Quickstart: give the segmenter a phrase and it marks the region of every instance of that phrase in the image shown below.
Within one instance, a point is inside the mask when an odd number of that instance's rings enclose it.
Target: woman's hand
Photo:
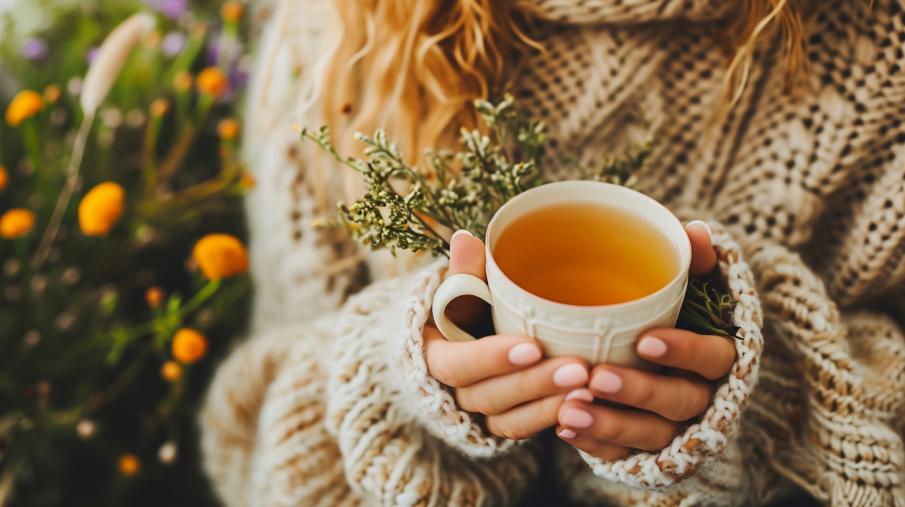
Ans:
[[[487,430],[495,435],[516,440],[528,438],[540,431],[556,425],[559,411],[567,393],[588,384],[589,376],[588,364],[583,359],[563,357],[543,359],[541,346],[531,338],[519,336],[496,335],[469,342],[451,342],[446,340],[434,326],[429,324],[424,329],[426,362],[431,376],[454,389],[458,406],[466,411],[485,414]],[[485,279],[484,245],[479,239],[463,232],[455,234],[451,241],[450,267],[447,275],[466,273]],[[463,297],[453,302],[447,310],[451,318],[462,327],[474,331],[483,324],[489,329],[486,307],[479,299]]]
[[[604,460],[622,459],[633,449],[655,451],[667,446],[683,427],[683,422],[702,414],[710,404],[712,394],[710,382],[727,374],[736,357],[734,343],[724,337],[703,335],[677,329],[652,329],[643,333],[637,344],[638,355],[666,367],[657,374],[618,366],[602,364],[593,368],[588,388],[572,391],[559,409],[557,435],[575,447]],[[716,267],[716,259],[711,242],[710,230],[703,222],[693,221],[686,228],[692,247],[691,275],[705,275]],[[604,402],[595,404],[595,398]]]

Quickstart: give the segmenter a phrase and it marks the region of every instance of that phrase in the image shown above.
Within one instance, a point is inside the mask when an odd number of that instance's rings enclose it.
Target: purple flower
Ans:
[[[42,39],[36,38],[28,38],[23,44],[21,48],[21,53],[23,57],[29,60],[36,61],[42,60],[46,58],[48,54],[48,46]]]
[[[230,89],[233,93],[243,89],[247,86],[249,79],[249,74],[243,65],[239,64],[232,67],[229,75],[231,84]]]
[[[161,43],[161,50],[168,56],[174,56],[183,50],[186,42],[186,36],[182,32],[174,31],[166,34]]]
[[[220,33],[218,29],[215,29],[210,32],[207,47],[207,60],[209,65],[213,66],[217,66],[220,52]]]
[[[86,54],[85,60],[88,65],[91,65],[98,55],[99,49],[98,47],[91,47]]]
[[[183,15],[188,9],[188,0],[146,0],[146,4],[150,7],[162,12],[165,16],[171,19],[176,19]]]

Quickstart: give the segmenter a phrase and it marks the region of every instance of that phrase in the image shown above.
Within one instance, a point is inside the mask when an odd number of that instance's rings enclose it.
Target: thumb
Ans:
[[[449,266],[446,277],[456,274],[470,274],[486,281],[485,270],[485,256],[484,243],[466,230],[457,230],[450,239],[450,257]],[[446,314],[451,320],[474,336],[485,336],[487,330],[492,328],[489,318],[488,306],[479,298],[472,296],[463,296],[451,302],[446,309]]]
[[[460,229],[454,233],[450,240],[450,258],[448,271],[446,276],[463,273],[472,275],[485,280],[485,254],[484,243],[479,239],[464,229]]]
[[[716,254],[712,244],[712,233],[710,227],[704,222],[700,220],[693,220],[686,225],[686,230],[691,244],[692,254],[692,259],[690,271],[693,276],[703,276],[713,271],[716,266],[717,262]]]

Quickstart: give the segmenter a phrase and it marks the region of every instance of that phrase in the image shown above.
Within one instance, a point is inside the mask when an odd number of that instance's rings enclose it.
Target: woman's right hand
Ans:
[[[516,440],[528,438],[545,429],[556,425],[559,408],[567,396],[571,399],[593,400],[592,394],[584,387],[589,379],[588,366],[584,359],[564,357],[545,359],[537,341],[527,336],[495,335],[468,342],[448,342],[433,324],[429,323],[424,330],[426,362],[431,376],[454,389],[457,402],[462,410],[486,415],[486,427],[493,435]],[[480,240],[464,231],[459,231],[451,238],[449,270],[447,276],[459,273],[467,273],[485,279],[485,264],[484,245]],[[487,322],[487,306],[477,298],[463,297],[449,305],[447,313],[460,327],[471,329],[482,321]]]

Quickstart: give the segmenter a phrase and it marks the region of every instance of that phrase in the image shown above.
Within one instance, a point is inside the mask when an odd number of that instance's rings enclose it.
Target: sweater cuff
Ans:
[[[433,296],[448,266],[446,259],[431,264],[415,276],[406,293],[401,323],[402,327],[400,339],[392,342],[399,361],[400,383],[404,396],[411,402],[407,404],[411,416],[432,434],[468,456],[480,458],[488,458],[511,450],[518,442],[489,434],[474,417],[457,406],[452,391],[429,374],[424,353],[423,330],[430,314]]]
[[[736,433],[743,409],[747,406],[750,394],[756,383],[763,345],[762,329],[763,319],[760,301],[755,288],[754,275],[744,260],[739,246],[719,223],[710,221],[720,274],[731,295],[737,302],[733,316],[734,324],[739,328],[735,342],[737,358],[729,373],[716,390],[713,401],[699,421],[689,427],[660,452],[638,452],[625,459],[607,462],[580,451],[581,456],[598,477],[636,487],[658,490],[668,487],[690,476],[710,458],[721,453]]]

